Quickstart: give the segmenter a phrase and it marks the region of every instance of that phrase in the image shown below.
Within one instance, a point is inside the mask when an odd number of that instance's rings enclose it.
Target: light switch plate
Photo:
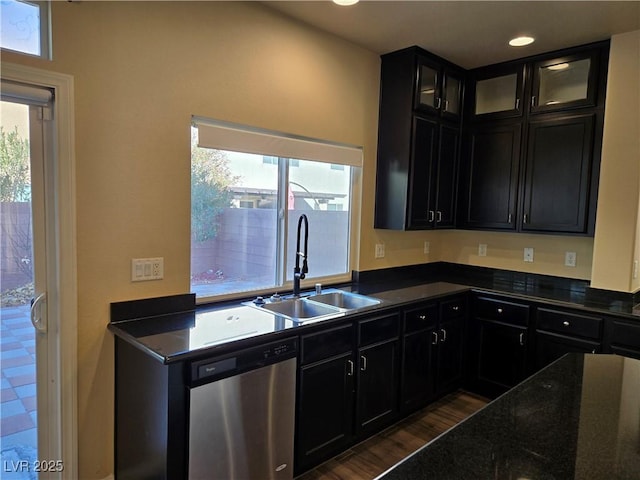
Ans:
[[[132,282],[155,280],[163,279],[164,267],[164,261],[163,257],[156,257],[152,258],[135,258],[131,260],[131,278]]]
[[[479,244],[478,247],[478,256],[483,257],[485,257],[487,254],[487,244]]]

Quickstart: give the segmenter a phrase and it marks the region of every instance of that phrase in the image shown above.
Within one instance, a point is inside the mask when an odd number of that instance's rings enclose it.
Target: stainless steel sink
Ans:
[[[350,310],[373,306],[381,303],[381,301],[375,298],[353,293],[341,291],[335,291],[322,294],[314,295],[307,297],[307,300],[337,307],[341,309]]]
[[[259,299],[260,300],[243,304],[268,311],[296,322],[309,322],[327,319],[342,315],[350,311],[376,305],[382,303],[378,299],[344,291],[336,290],[324,293],[296,298],[287,298],[276,301]]]
[[[267,303],[258,307],[290,319],[302,321],[335,314],[341,313],[340,309],[335,307],[307,301],[306,299],[300,298],[294,298],[271,303]]]

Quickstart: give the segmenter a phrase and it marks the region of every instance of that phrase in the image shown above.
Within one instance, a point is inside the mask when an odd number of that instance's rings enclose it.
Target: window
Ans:
[[[350,233],[353,211],[353,184],[361,167],[362,153],[361,148],[338,145],[194,118],[192,133],[192,199],[191,290],[201,299],[206,297],[251,295],[261,292],[290,290],[295,262],[297,225],[300,214],[308,217],[308,260],[309,272],[302,286],[311,285],[317,281],[343,281],[351,279]],[[344,167],[340,170],[327,168],[327,164],[338,164]]]
[[[52,58],[50,53],[49,2],[43,1],[2,0],[0,3],[1,23],[0,45],[2,49],[11,50],[48,59]]]

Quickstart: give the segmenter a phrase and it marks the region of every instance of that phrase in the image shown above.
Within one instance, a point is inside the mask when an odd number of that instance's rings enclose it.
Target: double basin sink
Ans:
[[[297,297],[286,297],[281,300],[279,296],[266,301],[260,298],[244,304],[268,311],[298,323],[332,318],[341,314],[377,305],[381,303],[380,299],[340,290],[332,290],[323,293]]]

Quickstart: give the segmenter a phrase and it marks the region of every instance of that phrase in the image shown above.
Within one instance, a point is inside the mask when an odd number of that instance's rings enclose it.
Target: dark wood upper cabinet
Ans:
[[[465,71],[452,64],[417,47],[413,47],[382,56],[375,214],[374,228],[405,230],[440,228],[450,228],[454,225],[455,213],[458,159],[459,153]]]
[[[521,230],[535,232],[589,233],[589,202],[591,171],[592,167],[595,114],[589,114],[555,119],[537,119],[530,122],[524,185],[523,214],[521,218]]]
[[[605,41],[466,71],[416,46],[382,56],[375,214],[374,228],[405,230],[444,228],[462,228],[579,235],[594,235],[602,139],[609,43]]]
[[[522,116],[525,104],[524,93],[525,63],[514,63],[512,64],[493,66],[476,70],[472,73],[469,82],[467,117],[472,121],[516,117]]]
[[[418,83],[415,92],[415,108],[424,112],[453,119],[460,118],[462,111],[462,91],[464,74],[461,70],[447,67],[440,61],[430,59],[418,53],[417,58],[417,73]]]
[[[465,186],[460,192],[458,226],[462,228],[483,229],[515,230],[519,173],[521,136],[521,123],[514,124],[484,125],[472,127],[465,138],[465,150],[461,164],[460,184]]]
[[[571,109],[583,107],[595,107],[597,103],[598,88],[599,54],[598,49],[577,54],[562,56],[537,62],[533,64],[532,70],[533,78],[530,102],[530,109],[532,113],[537,113]]]
[[[469,120],[463,127],[463,150],[460,172],[457,227],[463,228],[580,235],[593,235],[594,231],[603,125],[608,41],[469,71],[469,94],[465,109]]]

